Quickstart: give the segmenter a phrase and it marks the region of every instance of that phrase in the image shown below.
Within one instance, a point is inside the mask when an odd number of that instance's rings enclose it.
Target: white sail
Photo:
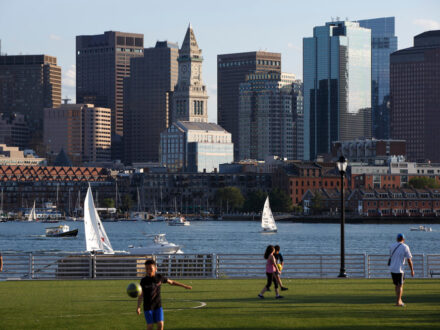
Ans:
[[[263,229],[263,231],[270,231],[274,232],[277,231],[277,227],[275,223],[275,220],[272,213],[269,202],[269,197],[267,197],[264,206],[262,213],[262,220],[261,225]]]
[[[92,252],[92,251],[101,252],[105,254],[113,254],[114,252],[112,247],[99,216],[95,207],[93,200],[92,191],[89,185],[84,203],[84,225],[85,231],[86,247],[87,251]]]
[[[35,205],[35,200],[33,206],[33,207],[28,216],[28,221],[36,221],[37,219]]]

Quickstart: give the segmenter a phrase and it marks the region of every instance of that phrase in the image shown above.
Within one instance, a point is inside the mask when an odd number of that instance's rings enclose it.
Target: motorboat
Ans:
[[[276,233],[277,231],[277,227],[270,206],[269,201],[269,197],[267,197],[264,205],[262,215],[261,222],[262,232],[265,233]]]
[[[145,246],[135,247],[129,246],[129,254],[146,254],[150,255],[157,254],[179,254],[183,253],[180,248],[180,246],[173,243],[168,242],[165,237],[165,234],[158,234],[154,235],[147,235],[153,238],[151,241],[147,241],[147,244]]]
[[[168,225],[171,226],[190,226],[190,221],[186,220],[183,216],[178,216],[173,218],[172,218],[168,221]]]
[[[77,236],[78,232],[78,229],[70,230],[70,227],[67,225],[61,225],[59,226],[46,228],[46,237],[73,237]]]
[[[433,228],[422,225],[418,226],[420,227],[413,227],[409,229],[412,231],[418,231],[431,232]]]

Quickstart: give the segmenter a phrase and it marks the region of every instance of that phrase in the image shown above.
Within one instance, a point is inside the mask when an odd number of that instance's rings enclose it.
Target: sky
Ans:
[[[57,57],[58,64],[62,69],[63,98],[68,97],[75,101],[75,35],[101,34],[109,30],[144,34],[144,48],[153,47],[158,40],[166,40],[182,44],[188,24],[192,24],[199,46],[203,51],[203,79],[208,89],[209,100],[208,107],[209,120],[217,123],[217,80],[216,59],[218,54],[264,50],[282,53],[282,71],[294,74],[302,80],[302,38],[312,36],[314,26],[323,25],[335,18],[355,20],[394,16],[396,20],[396,31],[399,49],[412,47],[414,36],[425,31],[440,29],[440,0],[399,0],[340,1],[248,0],[197,1],[193,0],[178,1],[126,0],[122,1],[106,0],[24,0],[18,1],[0,0],[0,28],[1,52],[9,55],[24,54],[45,54]]]

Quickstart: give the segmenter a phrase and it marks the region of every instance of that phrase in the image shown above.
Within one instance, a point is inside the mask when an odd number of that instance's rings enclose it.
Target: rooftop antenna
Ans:
[[[70,97],[69,99],[68,96],[65,96],[67,97],[61,100],[65,103],[62,104],[69,104],[69,101],[71,101]]]

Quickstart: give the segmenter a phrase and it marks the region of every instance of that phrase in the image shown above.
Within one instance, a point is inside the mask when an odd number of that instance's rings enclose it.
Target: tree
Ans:
[[[221,210],[224,209],[228,212],[232,210],[240,210],[244,203],[244,198],[239,188],[230,186],[229,187],[221,188],[216,191],[215,199],[217,204]]]
[[[257,191],[252,191],[247,194],[242,210],[245,212],[259,212],[262,210],[267,194],[261,190],[255,190]]]
[[[132,207],[133,203],[134,203],[132,197],[131,198],[130,194],[125,194],[122,199],[121,211],[125,212],[129,211]]]
[[[106,208],[113,208],[115,207],[115,203],[113,199],[111,198],[105,198],[102,202],[103,207]]]
[[[434,189],[435,188],[440,188],[440,186],[436,181],[434,178],[424,177],[414,177],[409,180],[409,186],[413,188],[419,189],[430,188]]]
[[[273,212],[291,212],[293,207],[291,199],[289,195],[284,191],[278,188],[276,188],[271,191],[269,195],[271,208]]]
[[[322,197],[321,193],[317,191],[314,195],[311,202],[312,202],[311,207],[312,210],[314,214],[319,213],[323,210],[323,204]]]

